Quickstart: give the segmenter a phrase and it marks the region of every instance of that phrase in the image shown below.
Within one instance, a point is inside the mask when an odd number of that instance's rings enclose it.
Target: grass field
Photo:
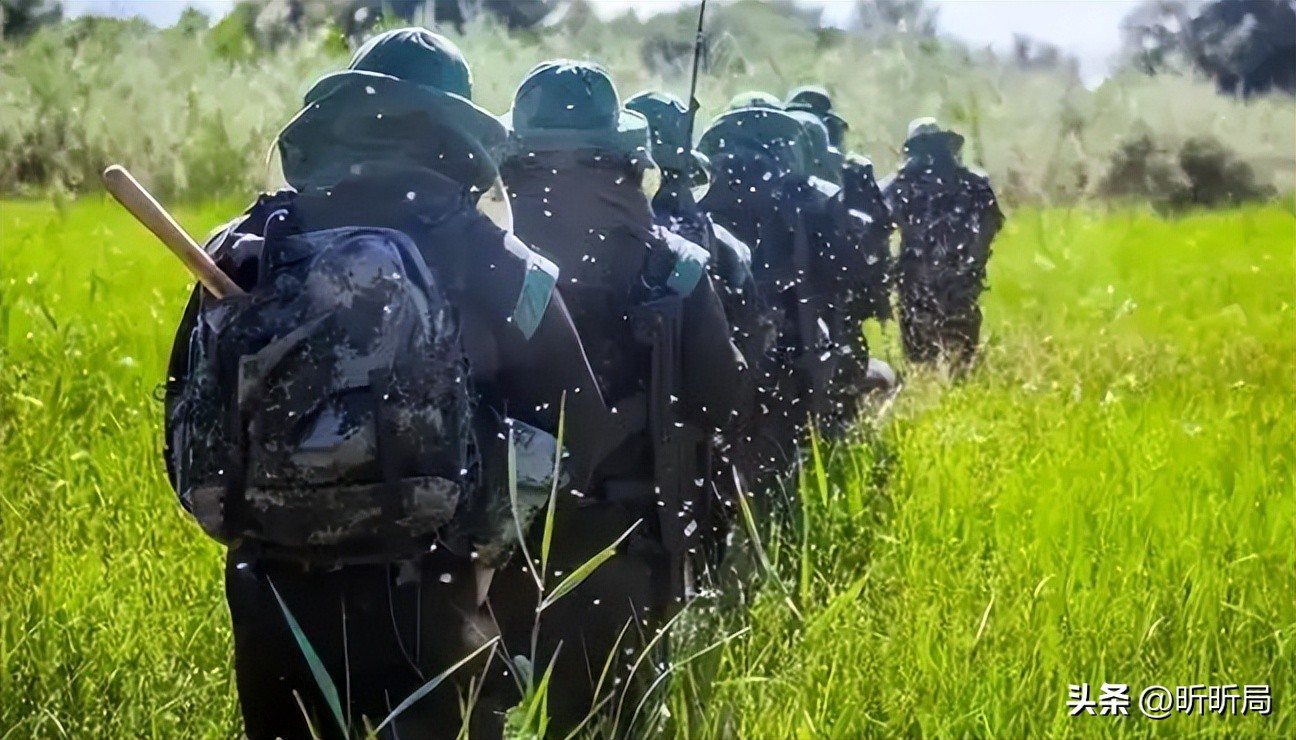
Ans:
[[[716,625],[714,636],[745,625],[751,629],[695,663],[676,685],[672,704],[681,737],[806,738],[911,737],[1296,737],[1296,450],[1296,273],[1293,269],[1296,217],[1273,207],[1163,221],[1142,213],[1016,212],[992,259],[984,363],[968,381],[954,387],[935,376],[914,375],[889,423],[852,445],[825,450],[803,485],[807,523],[775,552],[787,593],[767,587],[738,624]],[[238,731],[218,550],[181,514],[163,477],[157,386],[188,283],[180,266],[117,208],[96,198],[69,204],[1,203],[0,404],[0,738],[231,737]],[[1067,684],[1130,683],[1134,697],[1148,684],[1269,684],[1273,698],[1271,715],[1170,717],[1067,717]],[[183,223],[199,234],[233,214],[239,203],[180,210]]]

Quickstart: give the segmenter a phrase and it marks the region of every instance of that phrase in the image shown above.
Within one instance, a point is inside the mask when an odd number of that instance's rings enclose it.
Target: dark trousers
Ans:
[[[638,519],[644,520],[613,556],[578,586],[536,616],[539,590],[521,555],[496,574],[491,590],[491,607],[510,655],[523,656],[533,663],[536,683],[552,663],[548,694],[551,736],[563,738],[591,715],[596,715],[585,727],[606,727],[620,713],[619,725],[608,736],[621,738],[634,730],[628,725],[665,658],[666,638],[650,646],[658,628],[663,626],[667,557],[656,538],[655,501],[625,504],[591,498],[558,502],[546,586],[549,593],[565,578],[615,540]],[[539,558],[544,522],[541,516],[528,539],[533,557]]]
[[[960,295],[954,298],[941,295],[932,286],[920,284],[902,285],[900,296],[901,315],[900,320],[901,335],[907,360],[914,363],[932,363],[943,358],[956,368],[962,369],[971,364],[977,350],[982,322],[982,315],[976,296]]]
[[[494,629],[476,612],[474,575],[469,565],[428,558],[406,566],[356,565],[329,571],[310,570],[282,561],[257,560],[235,549],[227,558],[226,591],[233,626],[235,667],[240,706],[249,740],[310,738],[306,714],[322,738],[342,737],[338,725],[292,633],[272,589],[277,589],[334,682],[343,709],[354,729],[375,726],[407,696],[491,637]],[[461,727],[460,696],[474,677],[481,681],[489,650],[407,711],[397,726],[401,737],[454,738]],[[498,714],[503,708],[479,704],[472,724],[474,737],[490,737],[501,721]],[[495,658],[486,675],[487,683],[502,680],[502,664]]]

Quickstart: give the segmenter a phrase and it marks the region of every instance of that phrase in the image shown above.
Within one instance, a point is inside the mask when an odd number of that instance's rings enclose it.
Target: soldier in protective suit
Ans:
[[[930,117],[911,122],[905,144],[906,159],[896,174],[883,184],[883,192],[901,232],[899,271],[900,323],[906,355],[911,362],[930,363],[944,356],[957,369],[965,368],[975,356],[982,319],[978,298],[984,289],[987,263],[991,254],[991,243],[1006,221],[987,177],[964,166],[960,158],[963,136],[943,129]]]
[[[650,125],[651,155],[661,173],[661,182],[651,201],[655,223],[673,233],[703,247],[710,256],[708,264],[712,278],[724,302],[726,314],[735,333],[735,343],[748,361],[766,351],[767,332],[761,318],[751,267],[751,252],[748,246],[705,214],[697,203],[692,182],[709,180],[709,163],[703,155],[693,149],[689,134],[690,114],[681,101],[665,93],[644,92],[627,99],[625,108],[643,115]]]
[[[871,318],[887,322],[892,316],[890,297],[890,236],[895,227],[875,176],[872,162],[865,156],[850,151],[844,155],[839,183],[843,190],[843,199],[852,216],[852,227],[858,230],[868,274],[861,282],[861,291],[851,296],[850,313],[861,321]],[[827,129],[830,146],[839,153],[844,152],[845,136],[850,129],[848,121],[834,111],[831,96],[820,86],[803,86],[791,91],[786,102],[787,111],[807,111],[818,117]]]
[[[818,117],[806,111],[792,110],[787,114],[799,121],[804,131],[805,160],[810,165],[804,175],[816,199],[800,214],[811,230],[815,261],[825,266],[831,276],[825,314],[831,336],[839,347],[836,371],[829,390],[833,398],[833,409],[827,421],[836,422],[827,431],[831,434],[836,428],[854,421],[859,401],[871,387],[869,372],[871,360],[867,341],[863,333],[863,318],[850,310],[856,306],[856,297],[866,292],[874,269],[866,261],[863,249],[861,221],[847,209],[841,187],[842,157],[829,143],[827,129]]]
[[[622,696],[608,705],[634,707],[653,679],[657,665],[645,653],[684,594],[685,565],[723,534],[723,512],[705,487],[707,456],[717,449],[711,439],[733,440],[751,404],[747,366],[733,343],[721,300],[706,271],[708,255],[702,248],[655,225],[643,181],[652,168],[647,121],[637,113],[622,110],[614,86],[604,69],[591,63],[556,61],[539,64],[521,82],[506,121],[513,132],[502,173],[512,199],[518,234],[558,264],[563,273],[559,289],[568,302],[604,395],[619,411],[647,403],[649,424],[605,461],[588,490],[559,500],[553,541],[555,569],[570,572],[629,529],[634,530],[612,558],[541,616],[537,674],[553,661],[549,706],[556,725],[570,730],[598,703],[599,680],[606,664],[613,668],[601,691]],[[496,612],[510,650],[528,649],[536,616],[532,609]],[[496,577],[530,579],[516,571]],[[625,736],[624,724],[613,735]]]
[[[278,144],[288,188],[261,198],[246,214],[216,234],[207,247],[221,266],[246,288],[256,280],[257,264],[230,262],[231,246],[248,235],[316,233],[351,227],[391,228],[409,236],[457,312],[480,419],[505,414],[553,434],[558,430],[558,411],[565,397],[568,423],[566,470],[576,485],[585,485],[602,454],[598,449],[626,432],[604,403],[564,303],[553,289],[558,269],[477,210],[478,200],[498,181],[494,152],[507,133],[495,118],[472,103],[469,69],[457,48],[446,39],[423,29],[401,29],[378,35],[357,52],[347,70],[325,76],[306,93],[305,106],[280,134]],[[490,638],[495,631],[486,603],[491,573],[512,550],[507,531],[483,538],[451,539],[424,556],[392,563],[380,558],[318,562],[278,557],[251,543],[231,543],[226,566],[226,590],[233,626],[236,680],[247,735],[251,740],[310,737],[303,709],[323,737],[334,737],[338,728],[280,606],[281,597],[337,686],[347,686],[344,714],[358,724],[362,715],[375,722],[426,682]],[[459,692],[483,671],[479,660],[413,706],[392,729],[407,737],[455,737],[459,730]],[[498,661],[488,670],[472,736],[500,736],[502,712],[516,700],[513,681]],[[199,304],[197,290],[179,329],[170,364],[167,399],[168,443],[176,439],[172,421],[176,398],[189,377],[189,341]],[[478,452],[485,459],[496,433],[478,434]]]
[[[757,490],[776,490],[796,460],[801,436],[810,418],[828,419],[835,414],[829,390],[836,364],[836,349],[829,331],[832,295],[839,270],[826,257],[819,231],[830,217],[827,208],[829,183],[814,184],[808,175],[813,164],[802,123],[781,110],[764,107],[745,107],[725,113],[710,124],[697,146],[711,161],[714,180],[699,205],[716,221],[751,246],[754,276],[760,300],[776,330],[773,349],[752,360],[759,374],[759,420],[744,448],[753,457],[747,464],[759,471]]]

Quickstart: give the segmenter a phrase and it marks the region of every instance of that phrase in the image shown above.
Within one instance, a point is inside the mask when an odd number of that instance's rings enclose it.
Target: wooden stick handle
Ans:
[[[112,165],[104,171],[102,178],[107,190],[142,224],[170,249],[209,292],[218,299],[240,295],[245,292],[216,265],[212,259],[183,229],[144,187],[124,168],[119,165]]]

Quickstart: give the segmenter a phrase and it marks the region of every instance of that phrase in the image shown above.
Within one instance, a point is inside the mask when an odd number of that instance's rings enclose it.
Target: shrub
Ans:
[[[1215,207],[1267,200],[1275,196],[1274,187],[1259,181],[1252,166],[1238,157],[1237,153],[1215,138],[1207,136],[1190,138],[1180,150],[1178,160],[1179,166],[1189,183],[1182,205]]]
[[[1113,153],[1101,187],[1102,193],[1108,197],[1118,199],[1139,199],[1154,202],[1167,202],[1177,197],[1187,187],[1187,183],[1173,162],[1171,150],[1158,143],[1149,133],[1141,133],[1133,138],[1123,141]]]
[[[1241,159],[1237,153],[1212,135],[1191,137],[1181,145],[1176,153],[1172,147],[1158,143],[1151,134],[1145,132],[1123,142],[1113,154],[1101,186],[1102,195],[1119,200],[1139,199],[1149,201],[1160,211],[1177,212],[1195,208],[1232,206],[1271,199],[1276,195],[1275,187],[1260,181],[1253,167]]]
[[[1201,134],[1226,135],[1235,156],[1223,168],[1243,178],[1241,165],[1249,166],[1257,182],[1273,182],[1286,193],[1296,179],[1296,103],[1271,98],[1245,103],[1215,95],[1211,82],[1176,76],[1123,75],[1088,90],[1068,70],[1030,69],[942,38],[918,34],[819,33],[788,8],[750,1],[720,6],[708,20],[708,59],[698,84],[699,132],[736,92],[761,88],[782,96],[791,87],[812,82],[825,85],[851,126],[846,147],[872,158],[881,177],[897,166],[908,120],[934,114],[966,135],[969,163],[985,170],[1009,202],[1067,203],[1108,193],[1099,180],[1122,157],[1134,168],[1141,154],[1123,149],[1129,132],[1139,126],[1170,142]],[[0,49],[0,194],[55,186],[81,192],[98,187],[98,173],[108,162],[122,162],[166,199],[238,196],[265,186],[265,153],[314,78],[345,64],[350,51],[336,26],[291,35],[273,48],[256,43],[254,19],[235,13],[204,29],[196,18],[178,28],[156,29],[140,22],[78,20],[44,27],[26,41]],[[651,87],[686,97],[696,15],[687,11],[639,20],[631,15],[516,33],[493,23],[472,23],[455,40],[472,64],[476,102],[497,113],[507,109],[521,76],[538,61],[559,56],[597,59],[611,71],[623,96]],[[1167,192],[1176,176],[1145,168],[1113,179],[1122,198]],[[644,64],[644,39],[667,47],[663,65]],[[1171,174],[1185,170],[1171,161]]]

